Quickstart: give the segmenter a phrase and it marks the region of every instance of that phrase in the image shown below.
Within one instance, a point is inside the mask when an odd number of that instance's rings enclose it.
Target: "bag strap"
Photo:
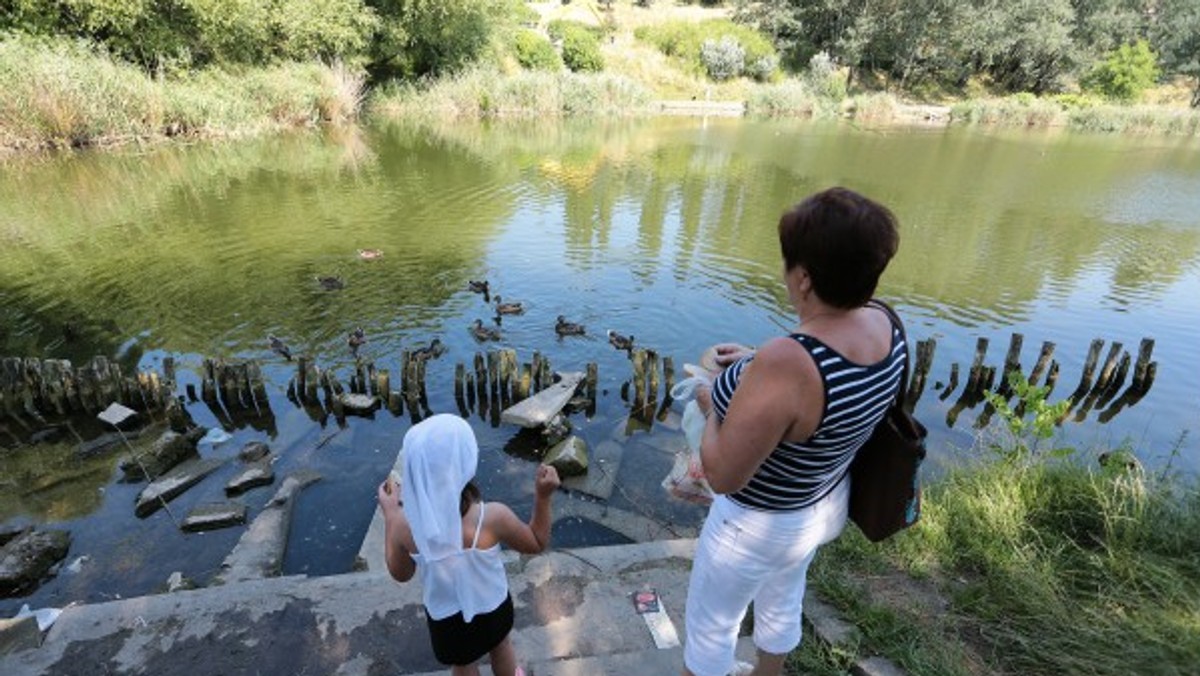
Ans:
[[[905,404],[906,391],[909,380],[909,372],[910,362],[907,337],[904,325],[899,316],[889,304],[873,297],[868,303],[882,310],[887,314],[892,325],[899,330],[905,349],[905,356],[901,383],[897,390],[896,405],[903,408]]]

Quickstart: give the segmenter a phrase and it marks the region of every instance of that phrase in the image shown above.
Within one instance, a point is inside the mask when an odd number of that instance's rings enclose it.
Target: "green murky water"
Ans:
[[[986,363],[1000,365],[1013,332],[1025,336],[1021,365],[1028,371],[1043,341],[1054,341],[1061,374],[1052,400],[1074,390],[1091,340],[1118,341],[1134,356],[1141,338],[1155,338],[1156,381],[1148,394],[1128,408],[1098,407],[1063,423],[1060,440],[1087,449],[1130,442],[1148,467],[1195,472],[1200,360],[1194,348],[1200,324],[1200,157],[1195,141],[936,129],[878,129],[734,120],[664,119],[615,123],[427,128],[392,127],[231,143],[10,160],[0,167],[0,354],[85,361],[98,353],[142,369],[175,357],[182,385],[195,384],[203,357],[263,359],[272,409],[271,425],[231,425],[234,439],[206,452],[231,458],[244,441],[266,440],[279,455],[276,474],[311,466],[326,476],[300,499],[286,569],[315,575],[348,570],[374,508],[373,487],[389,466],[411,418],[380,412],[372,419],[314,420],[284,397],[291,368],[266,348],[269,332],[347,379],[353,362],[345,334],[360,325],[370,340],[361,352],[379,367],[398,371],[400,351],[440,338],[450,350],[427,370],[431,410],[454,412],[453,369],[480,350],[466,327],[493,315],[466,281],[487,278],[495,294],[525,303],[526,314],[503,319],[501,343],[527,362],[536,349],[564,371],[598,363],[601,393],[595,416],[574,415],[575,430],[592,444],[615,438],[625,447],[611,504],[659,520],[695,526],[701,510],[666,499],[658,483],[669,467],[672,430],[662,425],[625,435],[627,359],[604,340],[605,329],[616,329],[682,364],[719,339],[758,343],[790,326],[774,233],[778,213],[805,195],[834,183],[853,187],[891,206],[902,221],[902,249],[882,281],[881,295],[896,302],[914,339],[936,338],[938,348],[917,412],[930,426],[938,462],[971,455],[982,406],[954,411],[958,393],[940,390],[956,362],[966,375],[979,337],[991,339]],[[80,422],[54,443],[28,445],[33,429],[0,420],[0,518],[60,523],[75,534],[69,562],[86,555],[78,573],[65,571],[28,600],[45,605],[153,591],[175,569],[204,580],[234,544],[241,529],[183,535],[163,512],[139,521],[131,512],[138,485],[115,483],[116,455],[76,462],[72,448],[98,429]],[[524,510],[531,504],[532,463],[514,429],[471,412],[484,452],[479,475],[486,493]],[[230,464],[171,505],[176,512],[219,498]],[[588,337],[560,340],[552,330],[557,314],[587,325]],[[566,524],[557,531],[561,543],[603,541],[604,533],[581,536]],[[244,497],[253,515],[272,493],[260,488]],[[218,424],[212,412],[198,402],[188,409],[201,424]],[[341,276],[345,288],[327,292],[316,276]],[[357,249],[383,249],[379,260],[361,261]]]

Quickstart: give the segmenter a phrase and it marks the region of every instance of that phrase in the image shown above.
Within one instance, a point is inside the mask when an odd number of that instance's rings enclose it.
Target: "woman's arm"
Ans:
[[[711,393],[704,390],[697,399],[707,418],[701,449],[701,459],[708,482],[716,493],[732,493],[744,487],[761,464],[782,439],[805,437],[814,430],[824,406],[823,391],[816,367],[805,350],[789,338],[778,338],[763,345],[743,371],[723,422],[712,414]]]
[[[488,503],[494,507],[494,511],[489,511],[489,520],[499,541],[518,552],[525,554],[535,554],[544,551],[549,545],[552,520],[551,511],[551,502],[553,493],[561,483],[556,470],[548,465],[540,465],[537,470],[535,481],[535,502],[532,516],[528,524],[521,521],[511,509],[501,503]]]
[[[377,490],[377,497],[385,522],[384,552],[388,573],[399,582],[407,582],[415,575],[416,564],[410,552],[404,543],[411,540],[411,532],[405,515],[398,501],[399,488],[398,484],[391,493],[385,481]]]

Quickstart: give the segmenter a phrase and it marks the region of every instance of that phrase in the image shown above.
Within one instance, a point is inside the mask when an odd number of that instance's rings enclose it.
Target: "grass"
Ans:
[[[345,122],[355,118],[362,102],[363,78],[340,64],[290,63],[245,70],[205,70],[185,76],[157,78],[77,41],[8,37],[0,43],[0,148],[23,149],[101,145],[176,136],[219,136],[244,135],[327,122]]]
[[[973,99],[955,104],[951,111],[951,121],[968,124],[1037,127],[1064,127],[1072,130],[1092,132],[1173,135],[1196,135],[1200,130],[1200,111],[1178,106],[1150,105],[1128,106],[1111,104],[1070,96],[1051,98],[1039,98],[1026,94],[999,98]]]
[[[437,80],[427,85],[405,84],[391,86],[377,93],[369,105],[373,114],[422,120],[443,119],[504,119],[599,115],[604,116],[636,115],[648,112],[651,100],[648,90],[632,80],[617,75],[603,74],[584,75],[565,72],[523,71],[506,77],[493,69],[480,68]]]
[[[1189,673],[1200,660],[1200,549],[1200,490],[1130,468],[1096,470],[1074,463],[1024,455],[953,470],[926,491],[923,518],[917,527],[880,546],[868,543],[852,527],[818,556],[811,575],[811,585],[863,631],[859,654],[882,653],[913,674]]]

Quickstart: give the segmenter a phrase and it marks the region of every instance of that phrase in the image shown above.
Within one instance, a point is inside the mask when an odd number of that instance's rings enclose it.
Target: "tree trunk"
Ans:
[[[1190,104],[1192,108],[1200,108],[1200,76],[1198,76],[1196,86],[1193,91],[1191,102]]]

